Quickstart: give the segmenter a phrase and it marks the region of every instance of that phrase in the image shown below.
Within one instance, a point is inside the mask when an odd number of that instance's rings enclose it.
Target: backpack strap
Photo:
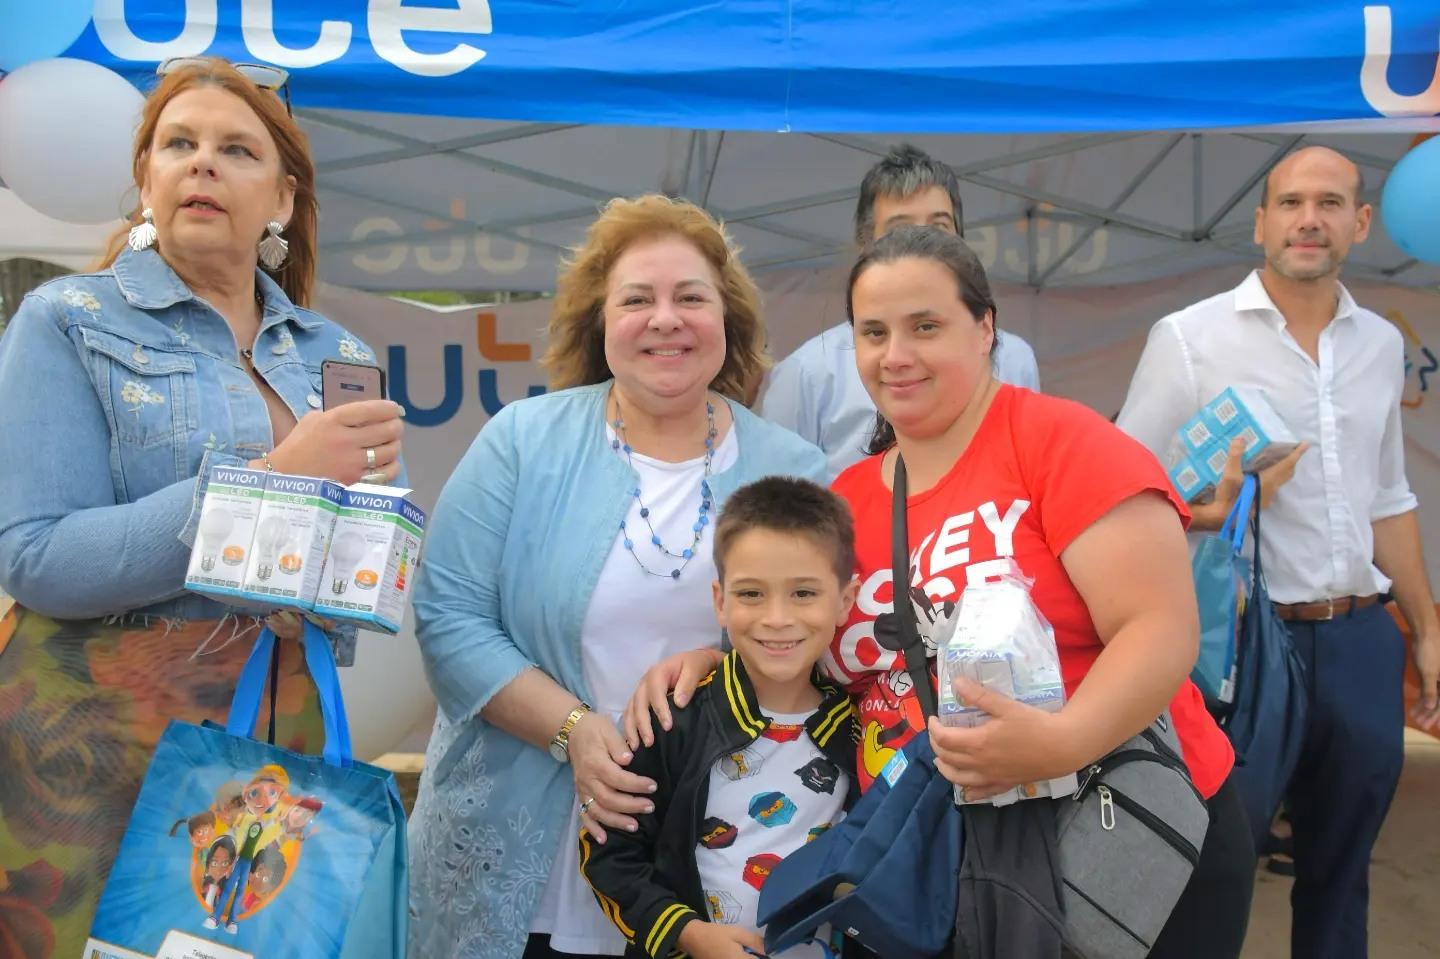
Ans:
[[[930,680],[926,647],[918,632],[913,605],[910,598],[910,570],[908,545],[907,476],[904,461],[897,448],[892,490],[892,541],[893,609],[898,630],[899,650],[923,713],[927,718],[939,714],[936,691]]]

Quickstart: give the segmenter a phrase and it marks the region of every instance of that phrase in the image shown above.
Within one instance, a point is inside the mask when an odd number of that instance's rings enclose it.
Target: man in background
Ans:
[[[1163,318],[1151,331],[1117,424],[1164,460],[1177,430],[1208,401],[1229,386],[1259,387],[1302,443],[1289,457],[1261,473],[1262,557],[1270,596],[1308,669],[1312,700],[1305,743],[1286,801],[1293,829],[1295,870],[1291,947],[1294,959],[1362,959],[1367,955],[1368,873],[1372,849],[1393,798],[1403,762],[1403,640],[1383,603],[1392,594],[1415,635],[1414,655],[1422,686],[1416,721],[1432,728],[1440,721],[1440,628],[1422,554],[1417,502],[1405,477],[1400,403],[1404,376],[1404,341],[1395,326],[1357,304],[1338,278],[1349,248],[1367,238],[1372,215],[1357,166],[1332,149],[1312,146],[1290,154],[1270,171],[1255,218],[1254,242],[1263,247],[1264,263],[1236,288]],[[1192,529],[1219,528],[1241,485],[1239,441],[1213,504],[1194,506]]]
[[[875,408],[863,386],[856,368],[852,328],[848,319],[810,339],[772,369],[761,400],[760,415],[795,432],[821,448],[827,456],[833,476],[863,458],[875,421]],[[895,147],[865,174],[855,214],[855,240],[862,246],[902,225],[928,225],[963,236],[962,205],[957,177],[949,167],[910,144]],[[1039,374],[1033,349],[1022,338],[997,327],[992,365],[997,380],[1039,391]]]

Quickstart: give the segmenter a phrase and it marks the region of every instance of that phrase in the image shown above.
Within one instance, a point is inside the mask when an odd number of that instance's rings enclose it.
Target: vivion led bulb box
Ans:
[[[195,541],[186,574],[185,587],[190,590],[215,595],[231,602],[241,596],[268,473],[262,470],[239,467],[216,466],[211,470]]]
[[[324,479],[275,472],[268,474],[241,596],[250,601],[307,610],[313,605],[320,582],[327,549],[345,491],[341,485]]]
[[[426,514],[410,500],[410,489],[356,484],[345,489],[328,557],[313,609],[315,614],[394,634],[399,632],[413,583],[426,524]]]

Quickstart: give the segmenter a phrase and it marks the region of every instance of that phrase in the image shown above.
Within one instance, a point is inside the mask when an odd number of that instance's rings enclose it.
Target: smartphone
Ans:
[[[322,364],[322,407],[327,410],[352,402],[385,399],[385,373],[379,366],[335,360],[325,360]]]

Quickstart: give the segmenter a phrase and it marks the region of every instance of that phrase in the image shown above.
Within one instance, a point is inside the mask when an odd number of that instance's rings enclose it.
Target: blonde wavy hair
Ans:
[[[717,273],[723,310],[726,351],[724,363],[710,385],[715,392],[742,403],[749,402],[768,365],[759,291],[738,257],[738,250],[719,223],[704,210],[689,202],[650,193],[636,198],[617,198],[609,201],[586,233],[585,242],[564,262],[548,327],[549,345],[540,363],[549,372],[549,389],[556,390],[599,383],[613,377],[604,354],[604,304],[610,271],[619,257],[636,242],[673,234],[692,243]]]

